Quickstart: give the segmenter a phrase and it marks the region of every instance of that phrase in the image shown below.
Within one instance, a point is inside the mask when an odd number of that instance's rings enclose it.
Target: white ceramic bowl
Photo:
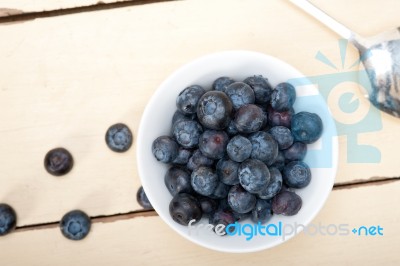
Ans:
[[[273,247],[293,237],[295,233],[288,236],[283,240],[282,236],[255,236],[250,240],[246,240],[247,236],[219,236],[214,233],[199,229],[197,231],[192,228],[189,235],[189,228],[173,221],[169,213],[169,203],[172,198],[164,184],[164,176],[169,166],[156,161],[151,150],[152,143],[158,136],[170,134],[172,116],[176,109],[175,101],[179,92],[188,86],[195,84],[210,88],[213,81],[220,76],[228,76],[240,81],[249,76],[260,75],[267,77],[272,85],[291,80],[304,82],[304,76],[291,66],[273,57],[259,53],[247,51],[228,51],[205,56],[185,65],[171,75],[159,87],[147,105],[142,117],[137,138],[137,158],[139,174],[145,191],[155,210],[166,223],[179,234],[193,242],[205,247],[218,251],[240,253],[257,251]],[[308,225],[322,208],[333,186],[337,165],[338,147],[335,124],[324,100],[313,86],[298,86],[296,89],[298,96],[294,106],[296,112],[303,111],[315,112],[322,118],[324,125],[323,140],[308,146],[309,150],[305,159],[310,165],[315,167],[311,167],[312,179],[308,187],[295,191],[303,198],[303,206],[297,215],[288,217],[275,214],[268,224],[294,225],[294,223]],[[201,224],[208,224],[208,220],[202,219]],[[315,95],[317,96],[304,97],[304,95]],[[242,223],[251,223],[251,221],[245,221]],[[302,230],[299,226],[297,233]]]

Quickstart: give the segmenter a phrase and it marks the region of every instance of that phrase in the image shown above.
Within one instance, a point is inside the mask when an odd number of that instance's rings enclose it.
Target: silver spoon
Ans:
[[[362,61],[372,86],[372,90],[369,93],[368,98],[377,108],[396,117],[400,117],[400,27],[380,34],[376,36],[368,38],[363,38],[332,18],[309,2],[305,0],[289,0],[342,37],[352,43],[358,50]]]

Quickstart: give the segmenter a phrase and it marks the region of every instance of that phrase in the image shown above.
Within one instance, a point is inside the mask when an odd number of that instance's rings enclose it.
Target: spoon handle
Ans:
[[[349,29],[345,26],[334,19],[318,8],[306,0],[290,0],[291,2],[303,10],[307,13],[315,18],[322,23],[335,32],[343,38],[349,40],[353,39],[355,34]]]

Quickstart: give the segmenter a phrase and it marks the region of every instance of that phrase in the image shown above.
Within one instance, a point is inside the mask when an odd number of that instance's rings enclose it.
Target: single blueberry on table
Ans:
[[[278,169],[274,167],[270,167],[269,169],[270,175],[270,181],[268,185],[266,186],[258,193],[257,194],[259,198],[267,200],[267,199],[271,199],[277,194],[280,192],[282,187],[283,181],[281,173]]]
[[[202,154],[202,152],[198,149],[194,151],[188,162],[186,166],[188,169],[192,171],[200,167],[201,166],[207,166],[209,167],[213,165],[214,161],[214,160],[211,159]]]
[[[172,163],[174,164],[185,165],[189,162],[189,160],[192,155],[192,151],[182,147],[179,147],[178,154],[176,158],[174,159]]]
[[[278,148],[281,150],[289,148],[293,143],[293,137],[291,131],[287,127],[281,126],[275,126],[270,129],[269,132],[272,136],[277,142],[278,144]]]
[[[238,185],[233,185],[235,186],[232,186],[228,194],[228,203],[232,210],[239,213],[247,213],[251,211],[254,207],[256,203],[256,196],[249,192],[245,190],[242,186]]]
[[[295,141],[304,142],[302,143],[310,144],[314,142],[319,139],[322,134],[323,128],[322,120],[318,115],[314,113],[304,112],[299,112],[293,116],[291,123],[291,130]]]
[[[172,128],[173,134],[174,137],[178,144],[185,148],[194,148],[198,146],[199,142],[199,138],[203,131],[202,127],[201,126],[198,122],[191,120],[180,120],[175,123]]]
[[[138,189],[136,196],[137,201],[141,207],[143,207],[145,209],[153,209],[153,208],[142,186]]]
[[[249,104],[243,106],[238,109],[235,115],[234,122],[237,129],[240,133],[250,133],[255,132],[261,129],[264,124],[265,118],[265,116],[261,108],[253,104]]]
[[[133,138],[131,130],[124,124],[120,123],[118,123],[109,127],[106,133],[105,140],[107,145],[112,151],[119,152],[125,152],[131,147]]]
[[[252,214],[251,219],[254,223],[258,223],[259,222],[262,224],[266,223],[267,221],[271,219],[272,215],[272,204],[270,200],[258,199],[257,198],[257,202],[254,208],[251,213]]]
[[[183,192],[188,193],[192,193],[193,191],[191,185],[191,173],[183,168],[181,167],[173,166],[169,168],[164,177],[164,182],[168,190],[171,194],[173,196],[174,196],[179,193]]]
[[[227,145],[229,141],[229,138],[225,131],[209,130],[207,130],[200,136],[199,141],[199,148],[202,153],[206,156],[213,159],[221,159],[225,154]]]
[[[197,117],[196,113],[192,114],[185,114],[179,110],[176,110],[173,116],[172,121],[172,126],[177,122],[183,120],[195,120]]]
[[[255,98],[253,89],[248,85],[246,83],[240,82],[236,82],[231,84],[226,88],[225,92],[228,96],[232,102],[233,106],[233,107],[236,111],[238,109],[242,106],[248,104],[252,104],[255,102]]]
[[[0,236],[3,236],[9,233],[15,229],[17,220],[16,214],[14,210],[10,205],[1,202],[0,207]]]
[[[279,112],[289,110],[293,105],[296,99],[296,92],[294,87],[289,83],[279,83],[275,88],[272,93],[271,100],[271,105],[273,109]]]
[[[174,196],[169,205],[169,212],[173,220],[178,223],[182,225],[187,226],[191,220],[195,219],[195,223],[199,221],[202,217],[202,211],[201,206],[198,200],[193,196],[189,194],[185,193],[179,193]]]
[[[226,88],[231,84],[235,82],[232,78],[228,77],[220,77],[214,81],[212,87],[215,90],[225,92]]]
[[[273,163],[270,165],[268,166],[276,168],[280,171],[282,171],[285,165],[286,161],[284,156],[283,151],[280,150],[278,153],[278,155],[275,159]]]
[[[192,114],[196,113],[199,100],[201,97],[206,91],[201,86],[197,85],[193,85],[184,89],[178,96],[176,100],[177,109],[186,114]]]
[[[305,143],[299,142],[294,142],[288,149],[284,150],[283,149],[283,154],[286,160],[288,161],[292,161],[296,160],[300,161],[303,160],[307,152],[307,146]]]
[[[179,147],[175,140],[168,136],[161,136],[159,137],[153,141],[152,148],[152,152],[156,159],[164,163],[170,163],[174,161],[178,155],[179,149]]]
[[[219,180],[225,184],[230,185],[234,185],[239,183],[239,179],[238,174],[239,163],[238,163],[227,158],[223,158],[218,161],[218,162],[216,166],[216,172],[219,178]]]
[[[88,215],[82,211],[78,210],[74,210],[65,214],[62,218],[60,222],[60,228],[63,235],[67,238],[71,240],[81,240],[87,236],[90,230],[91,226],[91,221]]]
[[[296,194],[295,192],[284,190],[283,190],[275,196],[272,200],[272,210],[274,214],[281,214],[287,216],[292,216],[298,213],[302,206],[302,201],[301,197]]]
[[[224,92],[218,91],[208,91],[200,98],[197,110],[197,115],[198,119],[203,126],[210,129],[221,130],[227,127],[231,119],[231,115],[233,108],[232,103],[228,96]]]
[[[278,126],[283,126],[289,128],[291,127],[291,121],[292,117],[294,114],[294,109],[292,108],[286,111],[283,111],[279,112],[275,110],[270,106],[267,108],[268,114],[268,122],[271,127]]]
[[[254,159],[248,159],[240,164],[238,172],[239,174],[239,180],[242,187],[246,190],[251,193],[256,193],[260,192],[263,188],[269,184],[270,180],[270,174],[268,168],[262,161]]]
[[[305,162],[299,161],[291,161],[284,167],[283,172],[283,179],[287,186],[291,187],[292,188],[303,188],[307,186],[310,182],[311,180],[311,172],[309,167]]]
[[[218,230],[218,235],[224,235],[226,234],[225,227],[228,225],[231,224],[235,223],[235,220],[233,215],[232,212],[220,209],[218,209],[214,214],[210,216],[209,220],[209,224],[215,225],[214,226],[214,230]],[[217,228],[218,225],[222,225],[226,226],[223,228]]]
[[[201,166],[192,172],[191,177],[191,184],[193,189],[199,194],[204,196],[208,196],[212,195],[214,191],[217,187],[219,183],[219,180],[217,175],[213,169],[209,167],[207,167]]]
[[[49,173],[55,176],[59,176],[67,174],[72,168],[74,163],[73,158],[70,152],[67,150],[63,148],[57,148],[50,150],[46,155],[44,161],[44,166],[48,173]]]
[[[198,200],[200,204],[203,215],[212,215],[218,208],[218,203],[216,199],[214,199],[207,197],[203,196],[200,196],[199,195]]]
[[[255,97],[255,103],[260,104],[265,104],[269,103],[273,89],[269,82],[267,78],[265,78],[261,75],[255,75],[245,79],[243,82],[251,86],[251,87],[254,91]]]
[[[270,165],[274,163],[278,155],[278,144],[274,138],[268,133],[263,131],[259,131],[250,135],[248,138],[252,144],[252,149],[251,158],[260,160],[265,163],[265,164]]]
[[[226,198],[230,189],[230,186],[225,184],[221,182],[219,182],[214,190],[214,192],[208,197],[215,199],[221,199]]]
[[[249,139],[240,135],[237,135],[230,140],[227,146],[227,153],[230,159],[237,162],[242,162],[250,157],[252,150],[252,145]]]

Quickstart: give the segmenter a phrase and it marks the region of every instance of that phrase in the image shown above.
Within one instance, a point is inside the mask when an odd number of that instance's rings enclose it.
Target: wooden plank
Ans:
[[[333,192],[321,212],[312,223],[318,225],[327,226],[331,224],[348,224],[350,229],[361,226],[375,226],[380,225],[383,229],[383,236],[357,236],[352,233],[346,236],[308,235],[302,233],[291,240],[272,249],[252,254],[228,254],[211,251],[190,242],[177,234],[157,217],[139,217],[129,220],[122,220],[109,223],[94,223],[92,232],[82,242],[74,242],[64,239],[58,228],[18,232],[0,239],[0,249],[2,253],[2,265],[61,265],[214,265],[322,265],[399,265],[400,261],[397,250],[400,239],[400,229],[398,225],[400,214],[399,208],[390,207],[400,204],[398,193],[400,186],[398,181],[378,186],[367,186],[355,189],[337,190]]]
[[[179,66],[205,54],[224,50],[241,49],[258,51],[275,56],[289,63],[309,76],[337,73],[314,58],[316,52],[321,51],[336,64],[340,62],[336,36],[290,4],[283,1],[181,1],[48,18],[0,26],[0,73],[0,105],[4,111],[0,113],[0,156],[2,163],[0,170],[0,200],[14,206],[19,214],[19,226],[56,221],[67,211],[76,208],[81,208],[92,216],[122,213],[140,209],[134,197],[140,182],[136,169],[135,146],[127,153],[117,154],[110,151],[104,143],[105,130],[113,123],[126,122],[136,134],[141,115],[147,102],[159,84]],[[400,127],[399,121],[387,115],[382,115],[383,128],[377,132],[359,134],[359,142],[379,147],[382,158],[379,164],[353,164],[346,161],[346,137],[340,138],[340,158],[337,182],[342,183],[368,179],[375,176],[397,176],[399,171],[397,159],[392,152],[400,149],[400,143],[396,137]],[[72,173],[58,179],[48,175],[43,169],[43,159],[46,152],[55,146],[64,146],[71,151],[77,161]],[[354,20],[360,22],[366,12],[375,15],[376,20],[388,21],[386,27],[394,26],[386,14],[375,14],[373,1],[368,1],[362,14],[355,13]],[[350,62],[357,60],[357,52],[349,48],[346,59]],[[358,93],[358,88],[353,82],[347,86]],[[332,104],[331,108],[334,115],[338,114],[338,107]],[[221,20],[221,13],[230,15]]]

